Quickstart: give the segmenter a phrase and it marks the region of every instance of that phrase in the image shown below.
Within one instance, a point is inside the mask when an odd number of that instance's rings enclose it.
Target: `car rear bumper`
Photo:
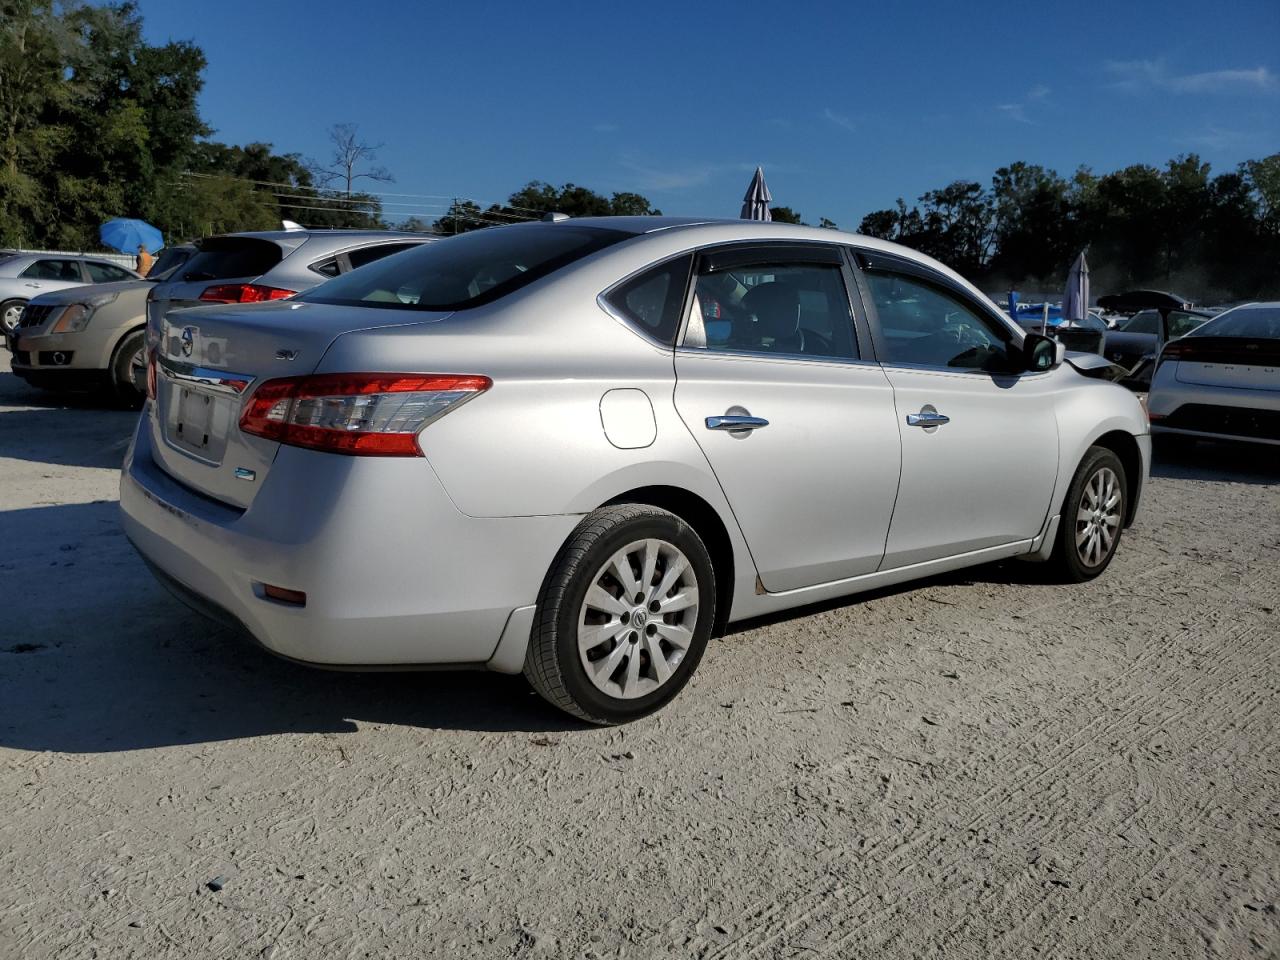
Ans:
[[[1271,390],[1183,383],[1177,380],[1172,364],[1162,365],[1148,398],[1148,407],[1153,435],[1179,435],[1280,445],[1280,389]]]
[[[242,511],[205,497],[172,479],[153,461],[145,410],[121,475],[121,505],[125,531],[134,546],[174,592],[202,613],[240,625],[268,650],[290,659],[329,667],[370,668],[483,665],[493,659],[513,611],[533,604],[551,560],[580,518],[572,515],[478,520],[461,514],[452,504],[424,460],[345,457],[284,447],[249,509]],[[306,593],[305,607],[283,603],[264,596],[264,583]],[[507,638],[501,669],[523,659]]]

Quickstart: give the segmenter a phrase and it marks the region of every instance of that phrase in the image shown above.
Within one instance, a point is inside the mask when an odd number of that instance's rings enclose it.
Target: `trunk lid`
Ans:
[[[1180,383],[1250,389],[1280,389],[1280,340],[1256,337],[1227,337],[1193,336],[1174,341],[1166,349],[1165,358],[1177,361],[1175,376]]]
[[[381,309],[363,309],[290,301],[231,306],[208,306],[170,311],[158,322],[156,396],[151,406],[152,448],[158,465],[178,481],[204,495],[243,509],[249,506],[270,469],[280,444],[260,437],[243,434],[238,425],[246,398],[265,380],[313,373],[332,341],[348,332],[443,319],[447,314]]]
[[[167,280],[156,284],[148,297],[147,319],[153,330],[157,330],[166,313],[171,310],[201,305],[200,295],[211,286],[238,283],[250,283],[260,278],[301,246],[308,238],[306,234],[299,234],[296,238],[270,239],[247,236],[221,236],[211,237],[202,242],[198,251]]]

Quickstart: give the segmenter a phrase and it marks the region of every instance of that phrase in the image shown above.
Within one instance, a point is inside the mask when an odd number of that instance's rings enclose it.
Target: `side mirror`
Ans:
[[[1065,345],[1059,341],[1037,333],[1028,333],[1023,342],[1023,365],[1025,370],[1035,372],[1046,371],[1061,364],[1065,356]]]

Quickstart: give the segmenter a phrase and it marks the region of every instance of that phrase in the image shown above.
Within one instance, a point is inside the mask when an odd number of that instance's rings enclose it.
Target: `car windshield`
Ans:
[[[295,299],[320,303],[439,311],[464,309],[492,302],[569,264],[631,236],[619,231],[562,224],[542,223],[487,228],[419,247],[374,263],[323,284]]]
[[[1194,333],[1198,336],[1237,337],[1280,339],[1280,307],[1241,307],[1227,312],[1198,328]]]

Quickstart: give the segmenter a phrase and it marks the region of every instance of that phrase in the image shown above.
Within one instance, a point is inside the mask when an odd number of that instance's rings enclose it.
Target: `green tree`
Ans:
[[[786,206],[778,206],[770,205],[770,214],[773,222],[793,224],[802,224],[801,214]]]

